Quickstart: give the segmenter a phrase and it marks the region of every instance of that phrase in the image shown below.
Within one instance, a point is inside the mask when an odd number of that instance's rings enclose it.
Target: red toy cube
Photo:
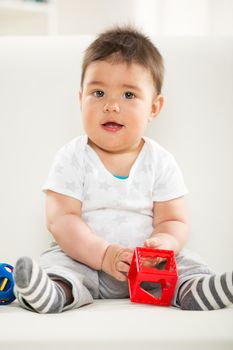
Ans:
[[[161,250],[150,248],[145,248],[135,247],[134,253],[130,268],[128,275],[129,288],[130,294],[130,300],[133,302],[153,304],[163,306],[169,306],[171,303],[177,281],[178,277],[176,267],[176,263],[175,259],[174,252],[170,250]],[[140,286],[144,282],[150,282],[159,283],[161,287],[161,295],[159,298],[151,294]],[[153,262],[157,258],[162,258],[164,261],[164,268],[162,269],[157,265],[153,267]]]

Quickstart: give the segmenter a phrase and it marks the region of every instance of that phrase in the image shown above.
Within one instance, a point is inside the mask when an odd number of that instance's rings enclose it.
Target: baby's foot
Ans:
[[[179,301],[182,309],[191,310],[212,310],[217,309],[224,308],[233,304],[233,272],[229,272],[221,275],[205,275],[194,278],[185,282],[181,287],[179,291]]]
[[[18,300],[21,305],[26,308],[30,308],[39,313],[57,313],[62,312],[66,299],[63,289],[48,276],[45,271],[41,269],[35,261],[28,257],[21,257],[16,263],[14,270],[15,289],[15,293]]]

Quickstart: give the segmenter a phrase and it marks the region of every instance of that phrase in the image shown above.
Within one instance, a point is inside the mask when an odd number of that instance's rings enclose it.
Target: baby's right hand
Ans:
[[[110,245],[109,245],[105,253],[102,264],[102,270],[115,278],[120,281],[126,281],[127,279],[127,273],[128,273],[133,254],[133,250],[126,248],[116,244],[112,244]]]

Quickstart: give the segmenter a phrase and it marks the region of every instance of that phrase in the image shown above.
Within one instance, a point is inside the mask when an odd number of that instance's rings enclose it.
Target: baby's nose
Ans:
[[[109,102],[105,104],[104,107],[104,112],[115,112],[119,113],[120,112],[120,108],[118,104],[115,102]]]

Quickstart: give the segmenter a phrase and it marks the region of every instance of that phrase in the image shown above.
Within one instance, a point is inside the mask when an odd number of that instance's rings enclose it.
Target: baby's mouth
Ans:
[[[103,124],[102,123],[102,127],[107,131],[114,132],[121,130],[123,127],[123,125],[115,122],[107,122]]]

